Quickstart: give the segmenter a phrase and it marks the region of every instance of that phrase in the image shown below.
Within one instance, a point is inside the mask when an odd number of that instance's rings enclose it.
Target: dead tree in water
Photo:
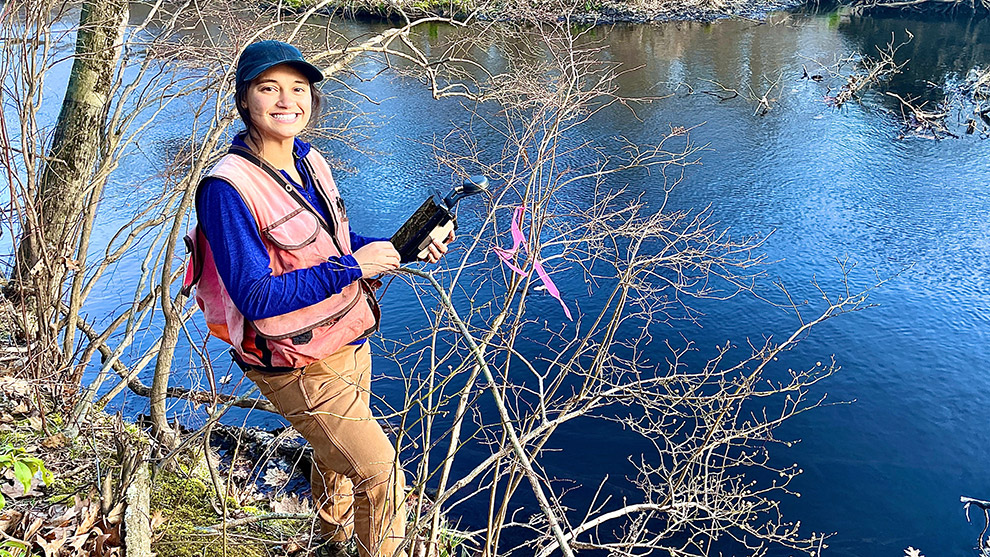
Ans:
[[[822,84],[827,88],[825,103],[838,108],[851,101],[860,101],[864,93],[900,73],[908,61],[897,61],[898,50],[913,39],[913,35],[907,31],[907,37],[903,42],[895,44],[895,38],[892,34],[890,42],[883,48],[876,46],[877,53],[875,57],[866,54],[849,56],[830,62],[816,62],[820,67],[821,73],[810,73],[806,67],[802,78],[807,78]]]

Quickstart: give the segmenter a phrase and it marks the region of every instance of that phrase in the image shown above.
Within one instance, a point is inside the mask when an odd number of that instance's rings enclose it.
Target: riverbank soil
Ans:
[[[215,437],[226,454],[222,458],[212,449],[205,459],[195,448],[175,456],[148,458],[155,447],[144,431],[117,416],[95,411],[73,439],[66,435],[65,418],[49,403],[39,407],[33,382],[18,376],[18,367],[0,367],[0,488],[5,502],[0,512],[1,556],[24,557],[40,554],[65,557],[104,557],[141,556],[198,557],[286,555],[300,557],[312,554],[316,546],[315,521],[304,481],[297,472],[306,459],[281,457],[279,445],[294,446],[292,429],[279,436],[256,431],[223,426]],[[4,462],[37,462],[39,466],[23,485],[14,465],[4,466]],[[466,541],[448,526],[440,542],[449,552]],[[351,540],[340,557],[358,555]],[[414,496],[406,507],[417,507]]]
[[[95,418],[78,438],[71,439],[63,433],[64,420],[48,399],[44,401],[36,382],[20,376],[8,361],[0,371],[0,464],[0,491],[5,499],[0,515],[0,530],[4,535],[0,547],[13,556],[44,554],[77,556],[88,555],[118,556],[123,554],[123,536],[122,523],[125,506],[119,480],[126,471],[124,461],[117,456],[127,454],[127,447],[139,443],[142,436],[134,427],[125,425],[121,419],[103,415]],[[6,346],[0,352],[10,355],[12,347]]]

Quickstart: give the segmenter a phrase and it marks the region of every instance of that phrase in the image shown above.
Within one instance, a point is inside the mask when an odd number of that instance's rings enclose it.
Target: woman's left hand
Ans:
[[[431,244],[427,247],[428,251],[426,258],[423,260],[429,263],[437,263],[440,259],[448,250],[447,244],[453,241],[455,237],[452,231],[447,238],[442,242],[440,242],[435,239],[432,240]]]

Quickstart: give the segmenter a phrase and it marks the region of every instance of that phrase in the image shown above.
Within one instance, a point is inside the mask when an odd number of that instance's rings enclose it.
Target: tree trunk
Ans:
[[[25,220],[12,276],[18,295],[31,294],[38,312],[39,323],[49,328],[50,339],[56,337],[57,308],[69,270],[75,268],[75,250],[85,194],[92,185],[93,171],[105,129],[105,119],[111,103],[111,92],[128,15],[127,0],[84,1],[81,13],[74,60],[65,96],[36,194],[30,202],[33,209]],[[59,359],[70,358],[72,353],[64,353]]]

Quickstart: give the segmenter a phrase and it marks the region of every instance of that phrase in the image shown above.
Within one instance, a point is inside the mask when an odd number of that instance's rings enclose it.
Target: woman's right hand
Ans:
[[[371,278],[384,272],[398,268],[400,264],[400,255],[391,243],[387,241],[379,241],[369,243],[354,252],[353,256],[357,261],[360,267],[362,274],[362,278]]]

